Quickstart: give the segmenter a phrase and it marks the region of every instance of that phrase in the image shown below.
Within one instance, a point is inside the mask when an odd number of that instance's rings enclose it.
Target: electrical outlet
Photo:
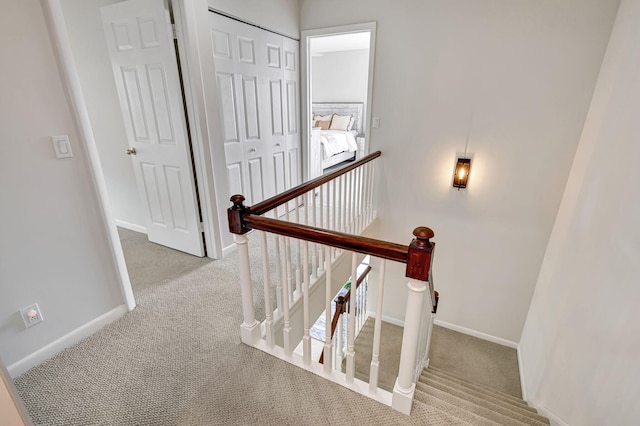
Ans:
[[[28,306],[19,310],[20,314],[24,322],[26,327],[28,328],[39,323],[43,321],[43,318],[39,307],[37,303]]]

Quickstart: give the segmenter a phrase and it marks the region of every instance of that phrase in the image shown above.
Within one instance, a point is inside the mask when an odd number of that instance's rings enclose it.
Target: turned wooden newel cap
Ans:
[[[245,201],[245,197],[244,196],[240,194],[237,194],[230,197],[230,201],[234,204],[234,207],[240,207],[242,206],[244,201]]]
[[[414,229],[413,234],[417,239],[422,240],[426,240],[426,242],[429,242],[429,239],[435,236],[435,235],[434,231],[427,227],[422,226]]]

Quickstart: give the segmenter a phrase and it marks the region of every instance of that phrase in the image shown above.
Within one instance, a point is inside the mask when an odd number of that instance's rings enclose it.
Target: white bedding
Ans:
[[[347,151],[352,152],[357,151],[357,144],[355,139],[356,131],[325,130],[320,132],[320,141],[323,147],[326,159],[336,154]]]

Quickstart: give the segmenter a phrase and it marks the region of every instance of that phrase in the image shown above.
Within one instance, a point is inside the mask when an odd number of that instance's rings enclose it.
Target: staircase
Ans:
[[[550,425],[549,419],[539,415],[536,410],[528,406],[524,400],[502,392],[497,391],[485,386],[473,383],[432,367],[423,370],[419,380],[416,384],[414,406],[425,404],[431,408],[435,408],[449,415],[459,419],[459,424],[484,425]]]

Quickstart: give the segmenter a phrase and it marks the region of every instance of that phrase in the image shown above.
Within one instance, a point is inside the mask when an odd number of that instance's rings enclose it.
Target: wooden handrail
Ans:
[[[334,335],[340,315],[344,312],[344,308],[345,304],[349,302],[351,293],[352,292],[348,291],[345,296],[338,296],[338,300],[336,302],[336,310],[332,319],[331,326],[331,331],[330,335],[332,340]],[[364,280],[371,270],[371,266],[367,266],[367,267],[360,276],[356,279],[356,290]],[[324,348],[319,359],[319,363],[323,364],[324,358]]]
[[[332,180],[381,156],[381,151],[377,151],[365,157],[335,171],[319,177],[302,184],[261,202],[254,205],[250,208],[252,214],[261,215],[278,207],[283,204],[296,198]]]
[[[357,236],[310,226],[306,225],[253,215],[254,214],[248,214],[244,216],[244,226],[250,229],[255,229],[286,236],[294,236],[295,238],[356,252],[403,263],[407,263],[409,246],[361,236]]]

